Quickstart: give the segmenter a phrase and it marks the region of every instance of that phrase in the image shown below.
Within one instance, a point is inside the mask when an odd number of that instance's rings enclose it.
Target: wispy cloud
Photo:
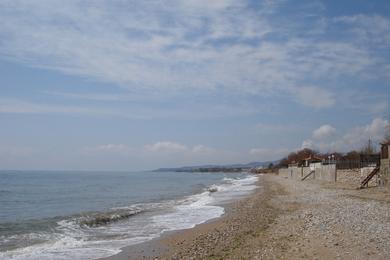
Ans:
[[[325,108],[333,106],[335,104],[335,100],[332,94],[328,91],[327,90],[316,87],[302,87],[297,89],[296,96],[297,100],[301,103],[308,106],[316,108]]]
[[[179,143],[170,141],[160,141],[153,144],[149,144],[144,146],[145,151],[148,152],[156,153],[165,155],[166,154],[173,154],[182,153],[186,154],[190,156],[201,156],[218,155],[218,152],[224,153],[223,151],[219,151],[216,149],[205,145],[199,144],[192,147]]]
[[[290,124],[292,123],[286,124],[277,124],[263,123],[259,123],[255,125],[255,128],[257,132],[265,134],[280,134],[280,133],[284,134],[301,131],[305,129],[304,127],[296,124]]]
[[[253,159],[257,161],[278,160],[282,158],[288,154],[291,150],[292,149],[284,148],[251,148],[249,152],[250,156],[252,156],[252,160]]]
[[[109,154],[114,155],[118,154],[127,156],[134,155],[150,156],[151,155],[173,155],[177,156],[178,153],[190,155],[209,155],[217,151],[216,149],[205,145],[194,145],[193,147],[173,141],[159,141],[152,144],[147,144],[143,146],[139,147],[132,147],[128,145],[124,144],[104,144],[93,146],[87,146],[82,149],[82,153],[86,155],[96,155],[103,154],[107,155]]]
[[[367,44],[375,44],[376,47],[382,47],[382,48],[390,46],[390,20],[384,17],[379,15],[375,15],[357,14],[357,15],[337,17],[333,20],[337,23],[343,23],[350,26],[348,31],[359,37],[359,40],[363,41]]]
[[[162,152],[166,153],[166,152],[170,153],[174,152],[174,153],[178,152],[187,151],[188,149],[188,147],[182,144],[174,142],[168,141],[162,141],[147,145],[146,144],[145,148],[147,151],[154,152]]]
[[[159,1],[92,1],[1,1],[0,6],[0,18],[2,22],[0,29],[0,57],[33,66],[57,70],[68,74],[85,76],[100,81],[114,83],[121,87],[142,93],[158,93],[162,96],[184,93],[191,95],[195,93],[224,92],[233,95],[237,92],[258,95],[291,95],[294,100],[303,105],[318,108],[332,107],[337,101],[332,93],[343,86],[338,79],[345,77],[355,77],[363,81],[371,76],[386,77],[386,68],[378,69],[378,65],[387,63],[375,49],[367,47],[363,44],[366,38],[349,38],[340,33],[334,36],[324,24],[343,23],[348,31],[364,27],[362,33],[386,46],[388,42],[386,31],[388,19],[380,16],[370,17],[361,16],[343,17],[329,21],[321,17],[321,8],[310,6],[306,10],[320,10],[310,19],[315,19],[308,31],[301,23],[289,24],[279,17],[275,10],[286,1],[265,1],[255,9],[251,7],[249,1],[171,1],[167,3]],[[315,92],[323,97],[316,102],[310,101]],[[332,81],[335,85],[323,84],[324,80]],[[111,97],[95,96],[89,98],[106,99]],[[371,29],[376,29],[370,34]]]
[[[171,118],[172,119],[191,120],[198,119],[231,118],[252,115],[260,112],[259,108],[239,104],[233,107],[227,104],[199,104],[181,105],[172,108],[166,107],[146,107],[135,105],[124,108],[120,107],[88,105],[89,104],[77,105],[65,105],[49,103],[32,102],[19,99],[5,98],[0,98],[0,114],[26,114],[49,115],[87,116],[94,117],[114,117],[132,119],[139,119],[146,120]],[[111,97],[107,96],[98,96],[98,100],[112,100],[120,97],[115,96]],[[89,96],[85,98],[96,98]],[[82,95],[80,98],[84,98]]]
[[[204,145],[196,145],[192,148],[192,152],[196,154],[204,154],[209,155],[214,154],[219,152],[215,149],[211,147]]]
[[[141,146],[132,146],[125,144],[104,144],[92,146],[87,146],[81,149],[81,155],[88,157],[100,157],[104,156],[113,157],[118,156],[130,158],[138,158],[142,160],[151,160],[154,158],[162,158],[165,160],[170,160],[174,161],[178,159],[190,161],[192,160],[204,163],[209,163],[213,161],[224,160],[222,159],[231,153],[228,151],[220,150],[204,145],[200,144],[192,146],[173,141],[159,141],[154,143]]]
[[[45,104],[15,99],[8,99],[0,98],[0,113],[21,114],[61,114],[76,115],[105,116],[110,115],[110,116],[118,114],[119,115],[117,111],[101,109],[102,108],[91,108],[80,106],[59,105],[53,104]]]
[[[135,149],[128,146],[129,145],[121,144],[104,144],[102,145],[101,145],[85,147],[82,149],[82,154],[85,155],[89,156],[100,155],[108,155],[119,156],[117,155],[124,156],[129,156],[135,153],[136,151]]]
[[[149,101],[158,100],[159,98],[158,96],[154,96],[150,95],[146,97],[147,96],[140,96],[134,93],[130,94],[126,93],[114,94],[116,93],[93,93],[95,92],[85,93],[65,92],[47,91],[42,92],[42,93],[47,95],[65,98],[65,99],[69,99],[84,100],[114,102],[118,102],[141,101]]]

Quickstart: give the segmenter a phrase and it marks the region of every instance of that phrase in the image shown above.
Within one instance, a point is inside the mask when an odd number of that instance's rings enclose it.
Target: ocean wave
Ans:
[[[220,217],[224,212],[221,202],[227,199],[233,200],[239,196],[249,194],[256,186],[257,176],[246,176],[242,178],[225,178],[219,183],[206,187],[200,192],[180,199],[165,201],[160,201],[156,203],[134,204],[124,207],[113,208],[105,212],[91,212],[80,215],[69,216],[56,222],[58,226],[49,233],[38,233],[15,237],[15,241],[8,241],[11,243],[34,240],[40,243],[26,245],[17,249],[8,247],[11,251],[0,252],[0,259],[60,260],[69,259],[94,259],[109,256],[119,252],[121,247],[144,242],[160,236],[163,232],[190,228],[214,218]]]
[[[76,219],[76,222],[81,226],[96,227],[106,225],[123,220],[124,220],[141,213],[145,211],[144,210],[140,208],[132,208],[128,209],[119,209],[112,211],[101,213],[95,213],[80,217],[80,218]]]
[[[244,178],[224,178],[222,183],[209,186],[204,192],[189,196],[174,207],[174,212],[158,215],[153,218],[154,222],[159,224],[165,227],[164,231],[168,231],[191,228],[197,225],[218,217],[224,214],[224,208],[220,204],[235,198],[249,194],[252,191],[258,187],[255,184],[258,179],[258,176],[247,176]]]
[[[212,185],[208,187],[207,190],[207,191],[211,192],[211,193],[219,191],[218,190],[218,186],[216,185]]]

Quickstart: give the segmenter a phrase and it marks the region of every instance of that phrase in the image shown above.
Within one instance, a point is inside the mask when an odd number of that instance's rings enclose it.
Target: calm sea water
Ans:
[[[223,203],[246,195],[256,188],[255,184],[257,177],[242,173],[193,173],[159,172],[74,172],[0,171],[0,259],[94,259],[119,253],[121,247],[143,242],[160,236],[162,232],[188,228],[224,214]]]

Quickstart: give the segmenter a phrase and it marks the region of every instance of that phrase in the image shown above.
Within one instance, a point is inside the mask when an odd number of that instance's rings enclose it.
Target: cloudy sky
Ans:
[[[232,163],[278,159],[295,149],[309,147],[325,152],[358,149],[370,138],[379,143],[390,116],[390,2],[386,0],[302,0],[298,1],[280,0],[192,0],[142,1],[120,0],[107,1],[49,0],[24,1],[14,0],[0,0],[0,169],[70,169],[133,170],[162,167],[214,163]]]

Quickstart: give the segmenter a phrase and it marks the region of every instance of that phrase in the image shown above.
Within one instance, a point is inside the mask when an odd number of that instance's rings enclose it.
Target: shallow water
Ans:
[[[2,171],[0,177],[0,259],[93,259],[118,253],[121,247],[146,241],[159,236],[166,231],[189,228],[213,218],[218,217],[224,213],[222,203],[244,196],[256,188],[254,184],[257,178],[251,175],[236,173],[193,173],[159,172],[28,172]]]

